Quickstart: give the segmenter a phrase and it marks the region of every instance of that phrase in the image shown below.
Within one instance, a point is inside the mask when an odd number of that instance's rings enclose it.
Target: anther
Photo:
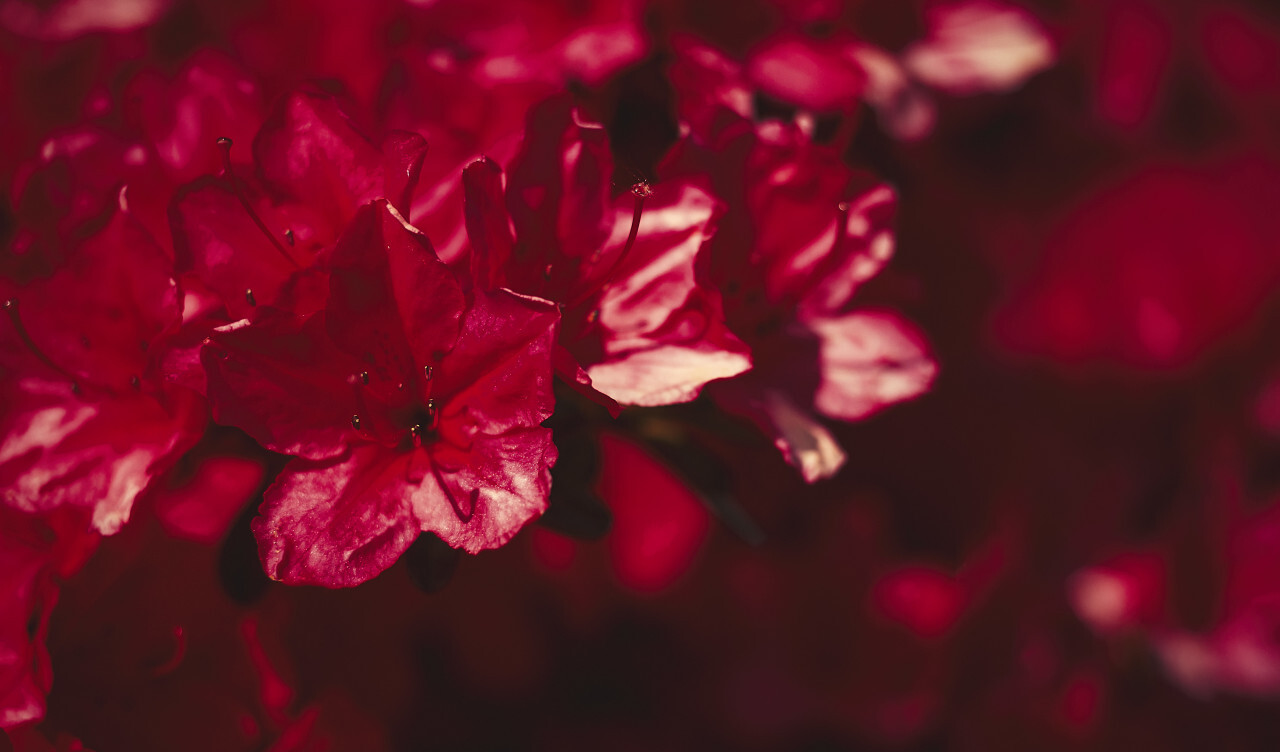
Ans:
[[[249,306],[256,307],[257,303],[252,289],[246,289],[245,294],[246,300]]]
[[[432,381],[433,375],[433,366],[429,365],[423,367],[424,380],[428,382]]]
[[[352,415],[351,420],[352,427],[359,432],[361,425],[361,420],[359,415]]]
[[[438,427],[439,419],[439,412],[434,399],[428,399],[426,402],[426,410],[429,423],[429,429],[433,431]]]
[[[412,438],[413,444],[416,448],[420,448],[422,445],[423,429],[421,425],[416,424],[410,427],[410,431]]]
[[[284,235],[287,243],[292,248],[295,244],[295,237],[294,232],[290,229],[285,229]]]
[[[366,371],[364,371],[359,374],[359,378],[362,384],[368,385],[370,381],[369,373]]]

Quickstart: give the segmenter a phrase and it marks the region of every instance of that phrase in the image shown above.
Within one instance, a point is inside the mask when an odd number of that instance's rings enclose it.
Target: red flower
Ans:
[[[880,271],[893,253],[892,221],[897,202],[894,192],[870,175],[844,166],[830,148],[811,142],[798,127],[769,122],[755,126],[737,120],[721,133],[713,151],[695,146],[684,158],[687,171],[709,171],[731,208],[713,239],[703,273],[707,283],[720,291],[729,328],[756,352],[757,368],[737,379],[717,386],[716,395],[725,407],[748,416],[773,436],[786,457],[811,482],[835,473],[844,461],[843,452],[824,428],[807,414],[808,406],[829,417],[853,421],[928,390],[936,371],[921,334],[898,314],[880,310],[856,310],[852,299],[860,286]]]
[[[164,254],[123,208],[118,209],[105,228],[72,250],[65,266],[52,276],[19,286],[0,280],[0,291],[7,319],[0,331],[0,389],[9,408],[0,418],[0,485],[5,486],[3,505],[27,512],[43,512],[65,505],[90,508],[94,527],[111,535],[128,519],[134,500],[158,472],[197,437],[205,422],[192,393],[160,383],[156,363],[166,336],[178,321],[177,291]]]
[[[695,263],[722,209],[704,181],[691,176],[651,186],[638,182],[629,193],[615,197],[610,185],[615,166],[602,126],[582,121],[566,99],[547,101],[531,113],[525,145],[510,167],[510,183],[503,188],[500,168],[485,159],[466,169],[468,232],[472,242],[472,268],[478,284],[491,289],[504,286],[559,302],[564,318],[561,335],[560,371],[569,383],[588,384],[619,403],[643,405],[667,404],[692,400],[709,380],[740,374],[751,365],[745,348],[723,325],[720,314],[695,281]]]
[[[257,305],[279,305],[307,314],[322,305],[324,279],[312,266],[329,251],[358,209],[375,198],[386,197],[405,214],[427,144],[416,134],[395,132],[386,140],[382,153],[354,129],[331,97],[298,91],[282,100],[252,143],[261,183],[241,180],[231,160],[231,141],[219,141],[224,155],[223,176],[202,178],[179,192],[170,211],[179,271],[191,274],[204,287],[217,294],[233,318],[248,316]]]
[[[502,291],[475,291],[470,304],[454,275],[435,257],[428,242],[382,201],[361,208],[333,251],[327,307],[309,318],[264,309],[252,325],[234,325],[214,335],[202,356],[209,375],[209,394],[217,420],[243,428],[269,449],[295,456],[270,490],[254,528],[268,573],[284,582],[347,586],[369,579],[393,563],[422,530],[433,532],[451,545],[473,552],[501,545],[545,507],[555,453],[549,430],[538,425],[552,413],[551,360],[558,314],[548,303]]]

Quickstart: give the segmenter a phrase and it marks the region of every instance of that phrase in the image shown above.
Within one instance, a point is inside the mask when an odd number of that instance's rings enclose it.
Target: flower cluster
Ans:
[[[955,0],[623,0],[404,0],[220,3],[203,0],[0,0],[0,186],[0,584],[0,750],[166,749],[193,744],[213,749],[613,748],[621,737],[655,748],[1170,748],[1232,728],[1223,748],[1246,750],[1268,734],[1264,707],[1210,696],[1280,697],[1276,558],[1280,396],[1271,335],[1279,323],[1280,24],[1262,2]]]
[[[24,526],[58,526],[53,550],[82,548],[128,524],[140,499],[159,495],[183,457],[214,430],[239,429],[277,460],[251,528],[266,575],[288,584],[357,585],[389,568],[424,534],[472,553],[501,546],[548,507],[558,449],[547,423],[557,411],[556,380],[612,412],[690,402],[712,384],[716,404],[756,421],[809,482],[835,474],[845,455],[817,416],[853,421],[927,390],[936,370],[919,330],[887,309],[859,309],[855,293],[893,254],[894,191],[869,172],[843,164],[838,144],[817,141],[805,118],[761,119],[735,106],[753,84],[699,48],[679,52],[676,102],[696,102],[696,110],[653,104],[673,131],[636,135],[617,109],[608,128],[606,86],[648,52],[635,9],[494,8],[501,22],[470,9],[384,4],[360,20],[414,40],[365,50],[354,67],[333,57],[348,30],[341,10],[320,14],[321,40],[263,51],[266,29],[300,11],[283,2],[247,18],[196,3],[97,13],[68,3],[40,11],[15,1],[4,6],[15,74],[41,49],[76,55],[91,28],[116,29],[87,64],[83,110],[61,119],[37,96],[13,116],[20,160],[5,166],[14,181],[13,224],[3,263],[3,351],[5,512]],[[40,678],[19,663],[1,715],[7,727],[40,716]],[[216,538],[237,510],[161,501],[159,515]],[[165,58],[165,40],[220,27],[235,52],[200,42],[176,61]],[[26,593],[53,563],[48,545],[28,550],[14,539]],[[48,616],[32,601],[6,605],[6,625]],[[791,80],[788,60],[760,63],[767,79]],[[5,654],[42,650],[34,634],[9,644]],[[851,86],[839,106],[858,102],[860,86]]]

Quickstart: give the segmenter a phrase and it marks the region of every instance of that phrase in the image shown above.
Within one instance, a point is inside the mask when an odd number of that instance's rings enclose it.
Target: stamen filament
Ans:
[[[254,223],[267,238],[279,253],[295,268],[300,269],[301,267],[294,259],[261,219],[240,189],[233,170],[230,153],[233,143],[230,138],[222,137],[217,140],[218,146],[222,149],[223,153],[224,174],[235,195]]]
[[[609,269],[588,291],[578,297],[566,306],[570,309],[575,308],[593,297],[609,286],[617,275],[635,243],[637,237],[645,199],[652,194],[652,190],[647,183],[641,182],[632,187],[632,193],[636,199],[629,234],[623,249],[618,255]]]
[[[470,495],[470,509],[464,513],[450,489],[443,479],[433,459],[428,454],[428,462],[432,473],[438,485],[445,495],[459,520],[465,524],[469,522],[475,512],[479,489],[473,489]]]
[[[48,357],[35,343],[22,322],[18,307],[18,301],[15,297],[3,301],[3,308],[15,328],[20,339],[32,354],[45,365],[71,381],[73,392],[79,393],[79,385],[75,376]]]

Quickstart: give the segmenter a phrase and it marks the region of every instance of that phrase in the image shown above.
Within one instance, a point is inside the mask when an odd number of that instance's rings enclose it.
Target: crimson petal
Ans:
[[[328,330],[339,347],[358,358],[362,358],[378,371],[379,377],[391,383],[416,383],[415,364],[426,366],[437,361],[453,348],[458,336],[458,326],[465,303],[460,285],[448,268],[437,259],[427,239],[390,210],[384,202],[363,206],[332,253]]]
[[[300,459],[290,463],[267,492],[260,516],[252,522],[264,567],[272,578],[290,584],[309,584],[337,587],[353,586],[372,578],[393,564],[415,539],[420,531],[409,499],[415,490],[408,478],[412,455],[387,452],[380,447],[365,446],[331,462],[319,464]]]

